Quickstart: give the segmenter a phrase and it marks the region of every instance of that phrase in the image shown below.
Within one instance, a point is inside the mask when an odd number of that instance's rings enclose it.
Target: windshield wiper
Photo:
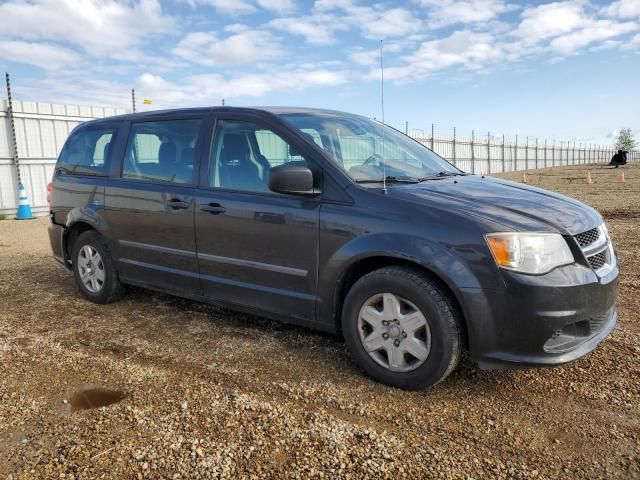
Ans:
[[[422,177],[418,179],[418,182],[421,182],[429,180],[440,179],[451,176],[462,176],[466,175],[465,173],[451,172],[445,171],[441,171],[433,175]]]
[[[384,179],[356,179],[356,183],[364,184],[375,183],[382,183],[385,181],[390,184],[397,183],[419,183],[421,180],[417,178],[409,177],[402,177],[388,176]]]

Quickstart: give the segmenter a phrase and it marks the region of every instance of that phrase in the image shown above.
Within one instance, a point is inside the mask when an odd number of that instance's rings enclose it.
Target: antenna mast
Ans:
[[[384,75],[383,52],[383,40],[380,40],[380,57],[381,79],[381,107],[382,125],[383,123],[382,132],[382,149],[381,153],[383,172],[383,191],[385,194],[387,190],[386,185],[386,164],[384,156],[385,154],[385,141],[385,121],[384,98]]]

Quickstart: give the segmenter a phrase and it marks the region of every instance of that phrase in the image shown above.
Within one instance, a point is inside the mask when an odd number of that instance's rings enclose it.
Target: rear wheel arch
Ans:
[[[382,268],[395,266],[413,269],[424,275],[437,284],[441,291],[450,299],[459,319],[464,349],[469,347],[468,332],[465,313],[460,300],[451,286],[439,275],[419,262],[400,257],[388,256],[373,256],[360,259],[348,266],[338,280],[334,297],[334,315],[336,331],[340,332],[342,328],[342,311],[345,300],[350,290],[358,280],[369,273]]]
[[[67,227],[66,231],[63,238],[63,243],[65,258],[68,262],[71,258],[71,254],[73,250],[74,243],[81,234],[87,231],[94,231],[99,234],[98,230],[90,224],[84,221],[78,221]]]

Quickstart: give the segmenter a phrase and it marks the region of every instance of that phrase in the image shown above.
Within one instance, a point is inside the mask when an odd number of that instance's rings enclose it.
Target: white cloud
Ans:
[[[401,8],[395,8],[387,10],[376,10],[365,7],[354,7],[349,10],[352,16],[351,21],[362,29],[364,36],[373,39],[384,39],[394,37],[401,37],[419,32],[422,27],[422,21],[408,10]]]
[[[609,16],[624,18],[629,18],[640,17],[640,0],[619,0],[614,2],[610,5],[602,8],[602,13]]]
[[[29,64],[48,70],[53,70],[76,64],[80,62],[80,56],[74,51],[70,49],[47,43],[38,43],[18,41],[0,41],[0,58],[15,62]]]
[[[391,38],[399,38],[417,33],[422,29],[423,23],[420,17],[405,8],[396,8],[386,9],[378,3],[371,6],[361,6],[350,0],[317,0],[314,4],[312,15],[304,17],[283,19],[278,19],[271,23],[277,28],[288,30],[295,34],[301,35],[317,44],[333,42],[335,31],[353,28],[360,30],[366,38],[377,40]],[[314,30],[319,30],[318,34]]]
[[[220,74],[207,74],[190,76],[184,79],[179,83],[172,83],[159,76],[145,73],[139,79],[139,87],[141,92],[157,100],[157,104],[181,105],[207,104],[222,98],[253,97],[262,96],[273,91],[298,90],[313,87],[336,87],[347,82],[348,74],[344,72],[311,67],[292,69],[278,69],[271,72],[256,74],[245,74],[232,77],[226,77]]]
[[[402,58],[406,62],[405,66],[385,68],[385,78],[401,82],[418,80],[431,73],[449,68],[461,66],[473,70],[478,70],[485,66],[500,61],[509,55],[502,45],[498,44],[491,34],[464,30],[456,32],[445,38],[423,42],[413,54]],[[380,74],[375,69],[369,74],[372,78]]]
[[[431,27],[436,28],[442,27],[459,23],[470,23],[487,22],[495,19],[502,14],[513,10],[517,7],[506,3],[502,0],[419,0],[419,4],[427,9],[428,13],[428,22]]]
[[[513,34],[519,38],[526,44],[534,44],[542,40],[565,34],[584,26],[587,23],[588,19],[584,11],[584,2],[579,0],[574,1],[554,2],[527,9],[522,14],[522,21]]]
[[[308,42],[314,45],[320,45],[334,43],[334,35],[336,31],[349,29],[341,20],[325,14],[317,14],[310,16],[281,18],[275,19],[269,22],[268,26],[285,32],[291,35],[298,36],[302,36]]]
[[[257,0],[258,5],[265,9],[274,11],[279,13],[284,12],[289,12],[295,10],[296,8],[295,2],[292,0]]]
[[[214,7],[218,12],[236,15],[250,14],[256,11],[256,9],[253,4],[246,0],[188,0],[193,7],[201,5]]]
[[[550,43],[550,48],[560,53],[566,55],[571,54],[595,42],[607,40],[628,33],[638,30],[640,26],[635,22],[616,23],[608,20],[589,21],[584,28],[565,35],[554,38]]]
[[[175,55],[198,64],[212,67],[225,65],[250,63],[272,59],[280,55],[283,51],[269,32],[260,30],[250,30],[241,25],[233,25],[228,27],[234,34],[222,39],[218,38],[214,32],[194,32],[186,35],[172,51]]]
[[[0,6],[0,17],[2,21],[2,36],[31,40],[44,38],[70,42],[94,54],[108,54],[112,52],[129,48],[138,44],[144,38],[153,34],[164,33],[172,28],[173,20],[164,14],[158,0],[141,0],[128,3],[123,3],[112,0],[40,0],[37,4],[18,0],[10,0]]]
[[[353,52],[349,55],[352,60],[359,65],[366,66],[373,66],[379,64],[380,60],[380,50],[371,50],[367,51],[363,50],[360,50]]]

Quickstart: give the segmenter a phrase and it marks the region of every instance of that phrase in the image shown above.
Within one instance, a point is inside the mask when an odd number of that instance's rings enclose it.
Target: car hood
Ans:
[[[438,206],[448,211],[455,211],[470,215],[479,216],[504,226],[508,229],[520,231],[554,231],[574,235],[596,227],[603,222],[599,213],[592,208],[578,201],[565,196],[527,185],[489,177],[482,177],[475,175],[466,175],[426,181],[418,184],[396,185],[388,190],[389,195],[404,200],[427,205]]]

